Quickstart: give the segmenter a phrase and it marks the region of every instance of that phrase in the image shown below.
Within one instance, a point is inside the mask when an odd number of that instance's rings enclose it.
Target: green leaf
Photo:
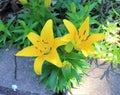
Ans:
[[[57,77],[58,73],[58,68],[53,70],[52,70],[51,74],[49,78],[49,84],[50,86],[53,90],[54,92],[56,89],[58,81]]]
[[[63,91],[66,87],[67,81],[63,75],[62,72],[59,72],[58,79],[58,83],[57,90],[63,92]]]
[[[26,23],[22,20],[18,20],[18,21],[23,27],[25,30],[27,28]]]
[[[36,22],[34,23],[29,27],[32,29],[36,27],[36,26],[40,23]]]
[[[70,59],[69,62],[76,68],[80,68],[84,70],[85,69],[91,66],[90,65],[86,60],[84,60],[80,59],[82,60],[76,60]]]
[[[11,24],[13,24],[13,22],[15,18],[16,17],[12,17],[8,22],[6,25],[6,27],[10,27]]]
[[[77,59],[77,60],[81,59],[85,59],[85,58],[82,53],[81,53],[69,52],[71,53],[66,53],[65,55],[67,59]]]
[[[12,36],[11,35],[10,31],[6,28],[4,31],[6,35],[7,34],[8,36]]]
[[[74,2],[72,2],[71,5],[71,9],[73,13],[76,13],[76,6]]]
[[[74,87],[78,87],[78,83],[79,84],[76,78],[74,76],[70,81],[72,82],[73,86]]]
[[[70,40],[65,46],[65,51],[69,53],[73,50],[74,47],[72,42]]]
[[[94,7],[98,4],[95,2],[94,2],[91,4],[90,5],[88,12],[90,13],[91,12],[93,8],[96,8]]]
[[[0,31],[4,31],[5,30],[5,26],[3,22],[0,20]]]
[[[71,68],[62,68],[62,72],[64,76],[67,80],[70,80],[71,78]]]
[[[19,30],[14,30],[13,32],[18,34],[23,33],[25,33],[23,31],[25,30],[21,29],[17,29]]]
[[[77,79],[75,80],[80,81],[80,77],[76,69],[72,69],[71,75],[72,75]]]

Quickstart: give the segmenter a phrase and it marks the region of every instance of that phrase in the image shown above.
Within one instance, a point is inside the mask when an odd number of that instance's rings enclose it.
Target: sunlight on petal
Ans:
[[[30,41],[31,41],[33,45],[38,46],[39,46],[40,42],[39,44],[40,40],[40,36],[33,32],[30,32],[27,36]]]
[[[89,53],[94,54],[94,47],[91,45],[89,45],[87,49],[87,50]]]
[[[83,54],[84,54],[87,58],[88,54],[92,54],[93,56],[94,52],[94,47],[90,44],[85,41],[86,42],[82,42],[80,47],[79,50],[81,50]]]
[[[88,37],[89,33],[89,17],[87,17],[79,29],[79,38],[83,38],[80,40],[84,40]]]
[[[62,38],[64,37],[58,37],[60,38],[55,38],[54,45],[55,49],[56,48],[58,47],[66,44],[66,41],[62,41],[64,40]]]
[[[34,70],[36,74],[40,75],[42,72],[42,66],[44,62],[44,58],[40,57],[38,57],[35,59],[34,66]]]
[[[32,57],[37,56],[41,56],[41,55],[38,51],[35,46],[29,46],[25,48],[20,51],[15,55],[18,56],[25,56]]]
[[[43,28],[41,32],[41,41],[46,44],[48,44],[52,46],[54,42],[54,38],[53,29],[53,24],[52,26],[53,23],[51,19],[47,21]]]
[[[74,38],[75,40],[76,35],[78,35],[78,33],[75,26],[72,24],[73,23],[65,19],[63,21],[70,34],[73,40]]]
[[[66,42],[66,43],[72,40],[73,40],[72,37],[72,35],[68,34],[67,34],[62,37],[62,41]]]
[[[105,37],[105,35],[101,33],[97,34],[93,34],[88,37],[87,42],[87,43],[91,44],[98,41],[103,40]]]
[[[81,50],[82,52],[85,57],[89,56],[88,55],[87,51],[82,49]]]
[[[52,49],[51,53],[47,56],[45,56],[46,61],[47,61],[57,66],[58,67],[62,67],[63,65],[57,52],[56,49]]]

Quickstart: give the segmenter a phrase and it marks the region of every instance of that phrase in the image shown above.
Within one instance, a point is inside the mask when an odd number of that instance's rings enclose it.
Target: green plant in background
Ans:
[[[95,3],[91,4],[90,2],[84,6],[82,4],[78,4],[81,2],[77,0],[65,0],[67,1],[61,0],[55,1],[53,0],[52,3],[50,0],[46,1],[47,0],[32,0],[31,2],[27,2],[27,0],[21,0],[19,1],[23,4],[23,8],[20,13],[21,14],[18,14],[17,18],[13,17],[12,20],[13,21],[8,21],[8,23],[12,23],[14,24],[10,24],[9,29],[9,34],[13,35],[11,37],[13,38],[10,38],[8,34],[6,37],[7,40],[5,40],[1,39],[1,42],[8,43],[11,47],[14,43],[15,44],[20,48],[21,47],[25,47],[29,45],[31,43],[26,39],[26,35],[31,31],[40,31],[47,20],[51,18],[53,19],[54,23],[55,36],[61,36],[67,33],[65,28],[62,23],[62,19],[66,18],[71,20],[75,25],[78,28],[86,17],[90,15],[89,14],[97,4]],[[96,19],[97,18],[96,16],[92,16],[91,18],[90,16],[91,21],[90,24],[97,24],[97,26],[100,26],[100,25]],[[99,28],[99,30],[98,27],[96,28],[91,28],[92,33],[95,33],[99,31],[100,27]],[[46,2],[51,3],[51,6],[47,7],[44,5]],[[69,5],[66,5],[67,4]],[[75,18],[77,19],[74,19]],[[60,27],[57,27],[58,26]]]
[[[26,38],[27,34],[32,31],[40,31],[45,23],[48,19],[53,18],[54,20],[55,16],[52,13],[50,9],[51,8],[46,7],[44,4],[44,0],[37,0],[29,2],[26,1],[28,0],[22,0],[20,1],[23,5],[23,10],[22,8],[20,15],[19,13],[17,17],[18,18],[14,17],[9,21],[8,20],[7,27],[1,20],[1,25],[5,27],[6,30],[4,31],[4,29],[2,29],[0,30],[5,32],[5,33],[4,33],[2,33],[6,35],[3,35],[2,34],[0,35],[5,37],[4,38],[2,37],[1,42],[8,43],[11,47],[14,44],[16,44],[18,48],[23,47],[25,47],[29,45],[30,43]],[[6,34],[7,32],[8,33],[10,33],[8,34],[10,35]],[[3,46],[3,45],[4,44],[0,45]],[[11,38],[10,36],[11,34]],[[9,29],[9,32],[8,31]]]
[[[78,3],[79,4],[75,4],[73,1],[71,4],[71,10],[67,12],[67,18],[71,20],[75,25],[77,28],[81,25],[81,21],[82,23],[84,19],[88,16],[92,17],[90,18],[90,20],[91,18],[90,23],[92,27],[91,30],[92,32],[90,33],[98,33],[99,32],[101,28],[101,23],[100,25],[99,21],[97,21],[98,16],[96,15],[90,16],[90,14],[95,7],[96,7],[97,3],[95,2],[91,3],[89,2],[85,5],[84,6]]]
[[[120,33],[120,29],[118,26],[117,28],[117,23],[119,22],[116,21],[111,23],[109,22],[108,21],[106,26],[103,26],[103,30],[105,35],[105,39],[103,43],[99,44],[96,44],[97,50],[96,52],[98,57],[101,57],[106,59],[104,60],[114,63],[117,68],[118,64],[120,64],[120,36],[119,31]],[[102,52],[101,53],[99,52],[101,49]]]
[[[10,29],[11,28],[11,24],[13,24],[13,22],[14,18],[11,19],[7,22],[9,23],[4,24],[0,19],[0,47],[4,47],[2,46],[6,45],[7,40],[10,39],[12,36]],[[13,40],[14,38],[15,37],[12,38]]]
[[[20,43],[17,45],[20,49],[20,46],[25,47],[31,44],[30,43],[26,38],[26,36],[27,36],[29,32],[34,31],[36,30],[34,30],[38,24],[38,22],[34,22],[30,23],[27,24],[24,20],[18,20],[16,21],[17,23],[13,31],[11,31],[15,34],[13,35],[16,36],[15,41],[14,39],[14,43]]]

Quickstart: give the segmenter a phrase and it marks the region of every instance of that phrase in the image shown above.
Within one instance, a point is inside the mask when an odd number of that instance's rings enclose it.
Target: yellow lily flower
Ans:
[[[53,28],[52,21],[51,19],[47,21],[43,28],[41,32],[41,36],[40,36],[33,32],[30,32],[27,36],[28,38],[32,43],[34,45],[30,46],[29,46],[20,51],[15,55],[18,56],[24,56],[32,57],[34,56],[38,58],[35,59],[34,66],[34,71],[38,74],[40,75],[42,71],[42,67],[43,63],[45,60],[57,66],[58,67],[62,67],[62,63],[60,59],[56,49],[58,49],[56,48],[62,45],[64,45],[64,44],[61,39],[62,39],[61,37],[55,38],[54,39]]]
[[[97,41],[102,40],[103,40],[105,36],[103,35],[105,34],[100,33],[89,35],[89,17],[87,17],[79,29],[77,30],[73,24],[69,21],[65,19],[63,21],[67,29],[68,29],[69,33],[64,36],[64,41],[69,42],[67,41],[72,41],[75,49],[81,51],[83,52],[81,53],[85,54],[83,55],[87,57],[89,53],[93,54],[94,52],[94,48],[92,44]]]

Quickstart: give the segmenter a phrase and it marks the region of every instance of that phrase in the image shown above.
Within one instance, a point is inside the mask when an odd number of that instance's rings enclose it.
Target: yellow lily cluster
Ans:
[[[90,36],[89,35],[89,17],[87,17],[87,18],[79,29],[78,32],[74,25],[69,21],[65,19],[63,21],[69,32],[69,33],[62,37],[60,37],[54,38],[53,27],[53,23],[51,19],[47,21],[42,30],[40,36],[33,32],[30,32],[27,36],[30,41],[31,41],[33,45],[27,47],[17,53],[16,56],[23,56],[34,57],[32,56],[38,57],[35,59],[34,66],[34,70],[36,74],[40,75],[42,72],[42,66],[45,60],[57,66],[58,67],[62,67],[63,65],[63,63],[62,63],[58,53],[57,50],[57,48],[68,43],[70,41],[72,41],[73,45],[76,50],[82,51],[82,53],[86,56],[88,56],[89,51],[91,53],[95,52],[94,51],[94,46],[93,48],[92,43],[93,43],[97,41],[105,39],[103,34],[94,34]]]
[[[63,21],[65,25],[69,32],[70,33],[64,36],[64,41],[69,42],[67,41],[72,41],[74,48],[79,51],[83,51],[82,52],[84,55],[85,56],[87,57],[89,53],[94,54],[94,48],[92,44],[97,41],[102,40],[105,38],[104,34],[102,33],[95,34],[89,35],[89,17],[87,17],[81,26],[81,28],[80,26],[77,32],[77,30],[73,24],[69,21],[65,19]]]

